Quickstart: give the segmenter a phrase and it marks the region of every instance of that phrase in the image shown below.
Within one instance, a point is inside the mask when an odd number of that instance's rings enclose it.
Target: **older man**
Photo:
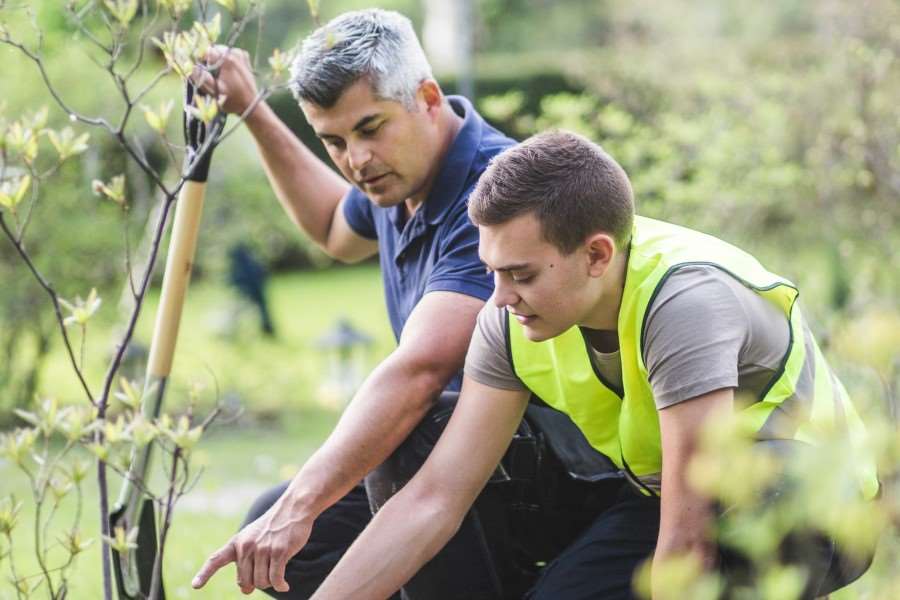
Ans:
[[[362,384],[331,436],[289,483],[269,491],[252,509],[246,526],[206,562],[193,583],[199,588],[218,568],[235,561],[242,592],[262,589],[277,597],[308,598],[370,519],[369,505],[376,509],[412,476],[430,451],[452,409],[461,381],[460,372],[477,314],[494,288],[477,255],[477,232],[466,214],[466,200],[489,159],[514,142],[485,123],[466,99],[442,94],[408,20],[393,12],[368,10],[344,14],[308,36],[293,66],[291,86],[305,116],[345,180],[315,158],[262,102],[246,118],[274,190],[291,219],[330,255],[348,263],[379,254],[389,315],[399,346]],[[529,518],[539,506],[535,501],[522,502],[527,490],[518,474],[524,462],[533,480],[534,464],[553,465],[556,458],[523,451],[495,474],[504,489],[469,515],[450,545],[403,588],[409,598],[514,598],[533,575],[540,556],[527,556],[512,548],[504,508],[515,504]],[[243,114],[251,106],[256,90],[246,53],[218,48],[209,59],[221,64],[216,81],[206,75],[206,89],[225,96],[226,111]],[[565,470],[603,477],[613,470],[595,455],[579,459],[576,435],[551,433],[575,467],[556,470],[568,481]],[[544,448],[525,423],[522,437],[526,451]],[[357,484],[365,477],[367,491]]]

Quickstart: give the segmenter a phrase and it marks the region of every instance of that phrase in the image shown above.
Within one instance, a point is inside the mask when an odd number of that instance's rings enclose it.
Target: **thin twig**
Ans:
[[[60,306],[58,293],[40,272],[23,246],[15,237],[5,221],[2,213],[0,213],[0,227],[12,244],[31,272],[34,277],[50,297],[70,361],[83,388],[90,402],[96,406],[94,396],[78,364],[67,332]]]

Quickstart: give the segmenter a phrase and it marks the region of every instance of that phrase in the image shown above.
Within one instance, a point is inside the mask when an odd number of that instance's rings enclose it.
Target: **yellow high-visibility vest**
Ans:
[[[678,269],[692,265],[706,265],[721,269],[782,310],[790,325],[790,342],[779,370],[759,397],[739,413],[746,426],[760,439],[794,439],[815,444],[836,428],[845,432],[853,448],[861,449],[866,430],[843,385],[835,376],[805,324],[797,300],[798,290],[790,281],[766,270],[753,256],[717,238],[668,223],[638,216],[635,220],[617,326],[622,367],[622,390],[615,390],[594,368],[587,342],[577,325],[549,340],[534,343],[525,337],[521,324],[508,315],[509,353],[515,373],[530,390],[551,406],[569,415],[593,446],[626,472],[639,478],[661,473],[662,459],[658,414],[643,357],[644,333],[647,310],[664,281]],[[860,452],[858,476],[864,497],[873,498],[879,489],[874,461]],[[813,386],[797,386],[804,369],[813,375]]]

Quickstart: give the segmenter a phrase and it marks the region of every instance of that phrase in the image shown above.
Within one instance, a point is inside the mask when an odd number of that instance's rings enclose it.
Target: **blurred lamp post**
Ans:
[[[349,321],[342,318],[315,342],[316,349],[326,354],[328,362],[327,372],[320,382],[318,395],[322,403],[333,408],[341,407],[347,403],[365,376],[364,358],[367,350],[372,346],[373,340],[369,335],[353,327]]]
[[[457,88],[456,92],[474,101],[475,97],[474,80],[474,12],[473,0],[423,0],[424,21],[422,34],[423,44],[432,66],[438,75],[454,75],[457,80]]]

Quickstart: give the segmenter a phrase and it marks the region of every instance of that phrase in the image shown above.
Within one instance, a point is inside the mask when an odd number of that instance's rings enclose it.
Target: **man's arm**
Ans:
[[[473,297],[451,292],[433,292],[425,295],[407,320],[398,348],[373,371],[353,398],[332,434],[296,475],[283,496],[262,516],[236,535],[221,549],[211,556],[195,578],[194,587],[201,587],[216,570],[231,562],[236,562],[242,592],[274,586],[279,592],[287,589],[284,574],[285,562],[305,545],[315,518],[344,495],[370,471],[384,461],[408,435],[424,416],[451,377],[461,368],[477,315],[484,302]]]
[[[377,242],[358,235],[350,227],[344,218],[341,201],[350,188],[349,184],[304,146],[263,100],[246,117],[245,122],[255,141],[266,173],[279,200],[290,218],[328,254],[344,262],[356,262],[377,253]],[[207,73],[199,75],[206,91],[225,97],[224,108],[228,113],[242,114],[250,108],[256,98],[257,90],[247,53],[240,49],[217,46],[208,54],[208,63],[218,65],[218,73],[215,80]]]
[[[507,448],[527,406],[529,392],[491,388],[466,376],[459,400],[445,431],[420,471],[400,492],[386,503],[344,556],[313,597],[318,600],[355,598],[379,600],[388,597],[407,581],[447,543],[459,527],[466,513],[496,467]]]
[[[687,475],[689,463],[697,451],[702,430],[710,420],[733,410],[733,389],[727,388],[714,391],[667,407],[659,411],[663,464],[660,532],[654,557],[654,564],[676,556],[690,554],[698,559],[703,568],[710,569],[715,565],[716,556],[715,547],[710,538],[710,528],[715,517],[712,504],[708,498],[701,495],[690,487]],[[677,596],[672,591],[665,589],[655,576],[658,570],[653,569],[653,599],[663,599]]]

